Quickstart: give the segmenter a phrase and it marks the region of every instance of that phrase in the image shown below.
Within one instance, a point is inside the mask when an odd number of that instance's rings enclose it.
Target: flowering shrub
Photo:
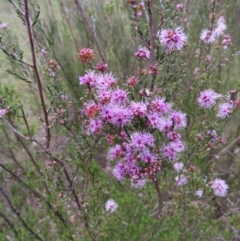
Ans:
[[[28,0],[18,5],[9,0],[26,27],[31,58],[23,58],[23,52],[15,41],[8,24],[1,23],[0,49],[11,59],[12,68],[8,73],[31,86],[33,94],[29,103],[24,99],[20,100],[13,87],[6,85],[0,86],[0,112],[1,128],[7,143],[3,143],[5,158],[0,164],[4,177],[12,179],[10,183],[3,181],[0,189],[3,205],[0,209],[0,216],[6,225],[2,237],[13,237],[17,240],[197,240],[232,240],[238,237],[236,221],[239,217],[239,197],[237,188],[238,180],[224,174],[220,161],[221,154],[229,149],[226,126],[240,106],[239,89],[220,90],[217,80],[223,79],[221,72],[236,54],[226,22],[221,3],[215,0],[197,5],[200,12],[202,5],[209,7],[208,18],[196,32],[192,14],[187,15],[190,4],[170,1],[144,1],[128,0],[121,3],[106,2],[91,4],[73,0],[74,8],[61,1],[63,11],[70,10],[79,11],[88,36],[87,43],[78,43],[75,38],[76,31],[71,31],[76,49],[72,50],[79,67],[79,85],[69,89],[63,79],[72,79],[72,74],[68,76],[69,65],[63,65],[63,60],[58,58],[52,47],[54,41],[47,35],[39,36],[45,25],[41,23],[39,6],[30,9]],[[111,53],[120,51],[120,44],[101,46],[101,38],[110,38],[111,34],[105,36],[97,27],[95,16],[102,16],[93,11],[95,4],[100,10],[103,5],[103,18],[108,24],[114,39],[116,34],[112,25],[115,11],[123,6],[121,14],[131,13],[131,20],[126,17],[124,25],[129,20],[133,28],[119,31],[117,37],[134,32],[132,43],[125,41],[119,42],[127,48],[127,57],[121,61]],[[31,116],[30,108],[37,114]],[[71,23],[66,13],[67,24]],[[72,95],[79,90],[80,95]],[[127,60],[126,69],[122,67]]]

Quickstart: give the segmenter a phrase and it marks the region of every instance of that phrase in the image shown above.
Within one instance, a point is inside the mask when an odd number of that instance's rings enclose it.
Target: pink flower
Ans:
[[[230,35],[224,35],[223,38],[222,43],[224,47],[224,50],[227,50],[229,45],[230,47],[232,44],[232,40]]]
[[[179,4],[177,4],[176,7],[177,11],[179,11],[183,8],[183,4],[181,3]]]
[[[109,149],[107,157],[108,160],[113,161],[120,157],[121,157],[121,156],[123,153],[122,147],[118,144],[117,145]]]
[[[219,36],[223,35],[223,34],[227,27],[225,21],[224,17],[221,16],[218,21],[217,23],[217,27],[212,31],[206,29],[202,31],[202,32],[200,36],[200,40],[201,40],[206,43],[210,44],[214,42]]]
[[[201,198],[203,194],[203,190],[202,189],[198,189],[200,190],[197,190],[195,194],[196,194],[197,197]]]
[[[171,143],[167,145],[164,145],[161,150],[162,152],[162,156],[167,159],[167,160],[172,161],[176,160],[178,158],[178,154],[177,152],[171,144]]]
[[[105,209],[107,212],[111,212],[111,213],[116,211],[118,206],[118,205],[113,199],[109,199],[109,201],[108,199],[105,205]]]
[[[168,52],[170,52],[176,50],[180,50],[184,47],[185,43],[186,45],[187,37],[183,31],[180,27],[175,28],[177,29],[164,29],[158,32],[159,40],[161,44],[166,50]]]
[[[140,159],[144,162],[147,163],[155,163],[157,160],[157,156],[153,153],[152,153],[149,151],[147,150],[145,150],[139,154],[138,157]]]
[[[216,100],[221,97],[223,96],[219,94],[218,94],[211,89],[206,89],[208,90],[205,90],[201,92],[200,91],[200,95],[197,100],[200,107],[205,108],[210,108],[214,106],[216,104]]]
[[[218,117],[223,119],[229,116],[229,114],[231,114],[233,110],[233,106],[234,107],[231,103],[222,103],[224,104],[220,104],[219,109],[217,114],[217,118]]]
[[[178,140],[182,137],[181,136],[179,133],[175,132],[169,132],[168,131],[167,136],[170,141]]]
[[[223,16],[221,16],[218,20],[216,29],[213,31],[213,34],[215,37],[216,38],[222,35],[223,35],[224,31],[228,28],[227,27],[225,20]]]
[[[161,148],[162,154],[163,157],[170,161],[173,161],[177,159],[178,158],[178,154],[183,151],[184,151],[185,147],[185,146],[180,140],[176,140],[176,141],[171,142],[165,145]]]
[[[136,188],[140,188],[144,187],[146,183],[146,179],[140,179],[138,180],[132,180],[132,181],[131,185]]]
[[[135,52],[135,57],[142,58],[150,59],[148,58],[150,58],[150,51],[145,47],[140,47],[136,53]]]
[[[91,61],[91,60],[95,58],[95,54],[93,50],[89,48],[83,48],[79,51],[78,56],[79,60],[83,63],[87,63]]]
[[[131,135],[131,145],[135,148],[140,151],[143,151],[147,146],[154,147],[154,139],[153,135],[149,133],[136,132]]]
[[[216,37],[212,32],[212,31],[206,29],[204,30],[203,30],[200,36],[200,40],[202,40],[204,42],[210,44],[208,43],[213,43],[215,41]]]
[[[182,171],[184,164],[181,162],[177,162],[175,163],[174,163],[173,167],[176,172],[178,172],[178,173]]]
[[[100,115],[103,120],[103,121],[107,121],[108,122],[112,121],[114,114],[115,110],[115,106],[111,104],[107,104],[109,105],[104,106],[101,111],[100,114]]]
[[[47,55],[48,52],[43,48],[42,48],[39,53],[40,56],[44,56]]]
[[[135,117],[140,116],[138,117],[142,117],[146,115],[147,109],[147,105],[145,103],[141,102],[131,102],[130,109],[133,113]]]
[[[112,172],[114,176],[118,181],[122,181],[124,179],[125,175],[124,168],[124,164],[122,163],[117,163]]]
[[[183,142],[181,140],[177,139],[178,140],[175,140],[171,142],[171,146],[179,153],[185,150],[185,146]]]
[[[0,117],[4,115],[5,113],[6,115],[7,110],[5,109],[0,109]]]
[[[212,59],[211,56],[212,55],[207,55],[205,59],[205,62],[210,63]]]
[[[227,191],[229,187],[228,186],[224,180],[218,178],[212,181],[211,182],[211,188],[212,188],[215,195],[221,197],[225,197],[227,195]]]
[[[142,15],[142,12],[141,11],[137,11],[136,14],[136,15],[139,19]]]
[[[181,112],[182,111],[173,111],[171,115],[170,114],[170,118],[173,122],[173,125],[175,129],[185,128],[187,125],[186,114]]]
[[[160,118],[158,114],[156,113],[151,113],[153,114],[148,114],[147,117],[148,121],[147,122],[148,126],[150,126],[152,128],[158,128],[160,120]]]
[[[97,84],[96,83],[98,76],[94,71],[87,71],[85,75],[84,76],[80,76],[79,78],[81,86],[82,85],[87,85],[91,87],[93,87]]]
[[[117,80],[113,77],[112,73],[108,73],[104,74],[101,74],[97,75],[96,82],[96,87],[99,89],[106,89],[114,86],[117,82]]]
[[[133,117],[133,113],[128,108],[120,106],[113,106],[113,115],[112,119],[109,120],[110,123],[119,127],[122,127],[129,124],[132,121]]]
[[[160,132],[169,132],[173,126],[173,121],[169,118],[161,117],[160,119],[159,117],[158,128]]]
[[[97,94],[96,98],[99,103],[103,105],[105,105],[109,103],[111,99],[112,95],[112,92],[104,89],[100,90],[97,92]]]
[[[127,92],[125,90],[119,89],[117,89],[113,91],[112,94],[111,102],[115,104],[115,103],[117,104],[121,104],[126,103],[128,99]]]
[[[157,112],[161,115],[164,115],[169,113],[172,109],[172,104],[168,102],[167,101],[166,103],[164,98],[157,98],[153,100],[150,105],[150,111],[153,112]]]
[[[119,126],[124,126],[130,123],[133,118],[134,117],[132,112],[127,108],[125,107],[112,104],[109,104],[105,106],[101,109],[100,115],[103,120],[104,121],[108,122],[116,126],[121,127]]]
[[[96,70],[102,73],[106,71],[108,69],[108,65],[102,62],[100,62],[100,64],[99,62],[95,68]]]
[[[138,83],[138,79],[134,76],[130,77],[127,81],[128,85],[130,86],[134,86]]]
[[[103,127],[103,124],[101,120],[97,119],[90,119],[90,122],[87,128],[88,128],[88,131],[92,134],[96,134],[102,131]]]
[[[182,186],[187,184],[187,179],[185,175],[182,174],[177,176],[176,175],[175,180],[177,184],[177,186]]]
[[[5,30],[9,29],[8,28],[8,24],[3,22],[3,23],[0,24],[0,28],[4,29]]]

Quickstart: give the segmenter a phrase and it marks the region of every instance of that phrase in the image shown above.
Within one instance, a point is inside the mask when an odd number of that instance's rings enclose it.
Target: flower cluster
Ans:
[[[187,126],[186,116],[183,112],[173,109],[173,104],[167,101],[162,97],[148,97],[147,90],[140,95],[141,100],[137,101],[131,98],[129,90],[122,89],[116,85],[117,81],[111,73],[97,73],[94,71],[88,71],[85,75],[80,77],[80,84],[86,86],[90,89],[94,96],[90,101],[84,104],[83,112],[88,119],[87,132],[92,135],[106,134],[108,142],[113,146],[109,149],[108,156],[108,160],[116,163],[113,170],[113,174],[117,180],[121,181],[126,178],[131,178],[134,187],[140,187],[145,184],[145,180],[149,178],[154,181],[161,167],[162,160],[173,162],[177,160],[185,149],[185,145],[182,141],[179,131]],[[156,145],[155,135],[161,134],[164,138],[160,147]],[[134,76],[128,79],[128,87],[134,86],[138,82]],[[110,141],[108,133],[113,133]]]
[[[227,28],[227,26],[225,20],[223,16],[222,16],[218,19],[216,28],[211,31],[212,30],[204,29],[202,32],[200,36],[200,40],[204,42],[209,44],[213,43],[216,39],[224,34],[224,32]]]
[[[216,100],[223,97],[222,95],[215,92],[211,89],[207,89],[203,91],[201,91],[199,96],[197,100],[199,106],[203,108],[207,108],[209,109],[216,105]],[[223,119],[227,117],[233,112],[234,106],[234,102],[230,100],[227,100],[227,102],[220,104],[218,108],[217,117]]]
[[[134,11],[134,15],[139,18],[142,16],[142,11],[145,9],[144,2],[139,3],[141,4],[136,4],[138,3],[134,0],[127,0],[126,2],[130,4],[131,4],[132,8]]]
[[[95,55],[92,49],[90,48],[83,48],[79,51],[78,55],[78,59],[83,63],[87,63],[91,61],[91,60],[95,58]]]

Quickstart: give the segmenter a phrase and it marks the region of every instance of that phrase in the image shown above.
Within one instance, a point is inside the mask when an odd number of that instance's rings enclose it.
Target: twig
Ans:
[[[16,209],[14,207],[11,202],[9,198],[3,190],[4,189],[0,188],[0,191],[5,198],[10,207],[12,211],[19,219],[25,228],[34,236],[35,236],[36,239],[42,241],[44,241],[41,237],[30,228],[21,216],[19,211]]]
[[[49,127],[48,114],[46,109],[45,102],[44,98],[42,85],[39,73],[37,66],[36,58],[35,54],[33,36],[31,23],[30,25],[30,19],[28,7],[28,0],[24,0],[25,10],[25,15],[26,23],[28,34],[31,50],[32,60],[33,64],[33,68],[34,72],[37,82],[39,93],[42,109],[43,111],[46,128],[46,148],[49,149],[51,137],[50,129]]]
[[[45,199],[42,195],[33,189],[20,178],[4,165],[0,163],[0,167],[2,168],[8,173],[17,181],[23,186],[26,188],[31,192],[37,197],[44,201],[47,205],[59,219],[63,224],[66,228],[67,226],[67,225],[64,219],[60,213],[56,210],[54,208],[50,202]]]
[[[154,183],[155,189],[157,194],[158,206],[157,217],[159,217],[162,211],[163,205],[163,199],[161,191],[159,187],[159,183],[157,179],[156,180]]]
[[[0,217],[1,217],[7,222],[11,229],[11,231],[12,229],[17,239],[19,239],[18,233],[13,224],[1,211],[0,213]]]
[[[152,10],[152,0],[148,0],[147,4],[148,8],[146,15],[147,17],[149,31],[150,45],[150,65],[154,65],[154,40],[155,36],[153,28]],[[155,78],[152,73],[150,76],[150,90],[152,91],[154,88],[154,82]]]
[[[30,140],[30,138],[25,136],[13,127],[4,117],[0,116],[0,120],[1,118],[13,131],[13,132],[26,140]]]

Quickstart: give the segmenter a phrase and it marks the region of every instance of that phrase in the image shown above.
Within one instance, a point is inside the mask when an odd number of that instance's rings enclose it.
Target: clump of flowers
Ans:
[[[220,98],[224,98],[222,95],[215,92],[211,89],[207,89],[203,91],[201,91],[199,96],[197,100],[198,104],[200,107],[209,109],[216,105],[216,101]],[[218,111],[216,115],[219,118],[224,119],[228,117],[233,112],[235,105],[237,106],[237,103],[234,103],[233,101],[227,99],[227,102],[221,103],[218,107]]]
[[[80,50],[78,54],[78,59],[83,63],[88,63],[95,58],[95,54],[93,50],[90,48],[84,48],[80,49]]]
[[[222,16],[218,19],[216,28],[212,30],[204,29],[201,34],[200,36],[200,40],[206,43],[210,44],[214,42],[218,37],[222,36],[227,28],[227,26],[225,20],[223,16]]]
[[[139,3],[141,4],[136,4],[138,3],[134,0],[126,0],[127,3],[131,4],[131,6],[134,12],[135,17],[140,18],[142,15],[142,10],[144,10],[145,6],[144,7],[144,2]]]
[[[186,116],[183,112],[173,109],[173,104],[166,101],[164,97],[148,97],[147,90],[141,95],[141,101],[137,101],[131,98],[130,92],[117,86],[117,81],[110,73],[99,74],[94,71],[90,71],[80,78],[80,84],[88,86],[93,94],[93,99],[84,105],[83,112],[88,119],[87,132],[93,135],[98,135],[102,133],[116,133],[114,138],[110,139],[113,146],[109,149],[107,157],[110,161],[115,163],[113,170],[113,174],[117,180],[131,179],[135,186],[140,186],[144,185],[147,179],[154,181],[158,172],[161,170],[161,165],[162,161],[166,161],[170,162],[179,158],[181,154],[185,149],[185,145],[182,141],[179,131],[187,126]],[[165,140],[161,147],[157,146],[154,133],[159,132],[164,136]],[[128,89],[139,83],[135,77],[128,78]]]

